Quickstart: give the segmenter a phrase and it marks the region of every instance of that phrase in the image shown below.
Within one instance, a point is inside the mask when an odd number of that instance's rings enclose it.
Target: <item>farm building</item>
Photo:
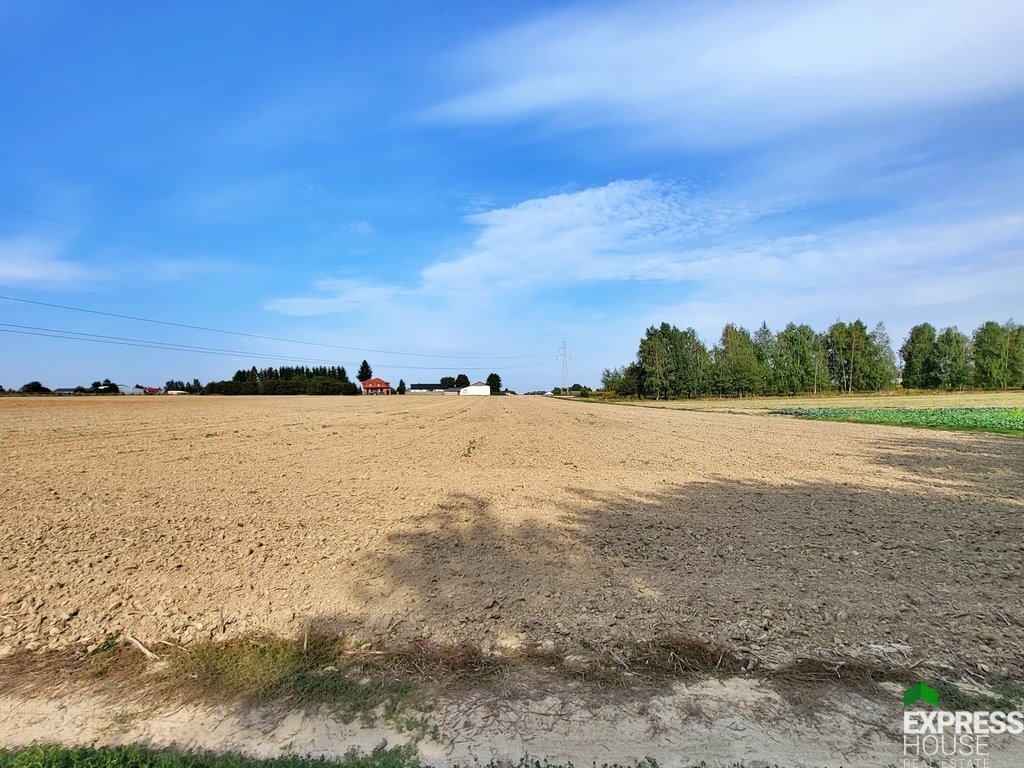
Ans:
[[[483,382],[476,382],[467,387],[462,388],[459,395],[485,396],[489,396],[491,393],[490,386]]]
[[[391,395],[393,391],[390,383],[377,377],[374,377],[362,382],[363,394],[368,395]]]
[[[446,395],[456,395],[460,394],[460,389],[456,387],[445,388],[441,383],[436,384],[411,384],[407,389],[407,394],[423,394]]]

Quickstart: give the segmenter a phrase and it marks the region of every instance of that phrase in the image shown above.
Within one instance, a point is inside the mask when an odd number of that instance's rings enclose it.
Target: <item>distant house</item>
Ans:
[[[393,391],[390,383],[377,377],[374,377],[362,382],[363,393],[367,395],[391,395]]]
[[[146,394],[145,388],[141,387],[132,386],[117,384],[118,389],[122,395],[142,395]]]
[[[75,393],[75,388],[58,388],[53,390],[53,394],[58,395],[71,395]]]
[[[460,395],[481,396],[488,396],[492,393],[489,385],[483,382],[477,382],[461,389],[459,393]]]

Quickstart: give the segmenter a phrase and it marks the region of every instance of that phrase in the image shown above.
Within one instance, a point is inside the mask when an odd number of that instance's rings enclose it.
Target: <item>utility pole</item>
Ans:
[[[568,360],[570,359],[567,350],[566,344],[564,340],[559,348],[557,357],[561,363],[561,369],[562,395],[568,394],[569,386]]]

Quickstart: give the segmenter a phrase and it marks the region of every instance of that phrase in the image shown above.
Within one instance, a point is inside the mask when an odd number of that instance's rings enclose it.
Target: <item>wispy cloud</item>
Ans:
[[[468,253],[436,264],[423,271],[424,289],[438,293],[476,290],[491,285],[501,290],[525,289],[553,282],[592,280],[664,279],[680,249],[697,245],[709,237],[744,225],[762,213],[745,206],[703,197],[693,197],[678,185],[652,180],[626,180],[580,191],[535,199],[510,207],[470,216],[466,220],[481,229]]]
[[[977,290],[995,291],[1005,278],[994,274],[1018,262],[1024,239],[1024,208],[979,207],[974,200],[957,207],[954,201],[892,215],[798,233],[769,236],[750,230],[759,215],[744,207],[681,193],[676,187],[653,181],[624,181],[567,195],[556,195],[469,218],[482,229],[469,251],[458,259],[441,262],[423,270],[423,290],[440,293],[520,291],[547,286],[598,281],[643,281],[686,282],[696,296],[712,297],[733,313],[761,295],[765,311],[778,301],[816,307],[819,296],[847,295],[843,302],[851,308],[869,295],[886,304],[940,305],[977,297]],[[919,289],[926,274],[927,290]]]
[[[794,3],[690,4],[643,4],[595,10],[587,7],[556,13],[480,41],[456,54],[453,67],[460,81],[457,94],[437,105],[431,115],[442,120],[489,122],[540,117],[560,129],[627,124],[660,141],[700,147],[722,147],[760,141],[783,133],[840,123],[859,129],[867,122],[885,121],[1004,98],[1024,89],[1020,40],[1024,30],[1024,5],[1014,0],[967,4],[957,0],[870,1],[857,3],[806,1]]]
[[[408,292],[396,286],[377,283],[364,279],[326,279],[315,282],[314,289],[318,295],[270,299],[263,305],[266,310],[280,314],[294,316],[315,316],[347,312],[364,311],[375,308],[381,309]]]
[[[63,254],[63,247],[52,241],[26,236],[0,240],[0,284],[23,287],[64,288],[80,287],[84,283],[99,279],[99,273],[67,259]]]
[[[356,235],[364,237],[371,235],[375,232],[375,229],[370,222],[363,220],[355,220],[347,223],[344,228],[348,231]]]

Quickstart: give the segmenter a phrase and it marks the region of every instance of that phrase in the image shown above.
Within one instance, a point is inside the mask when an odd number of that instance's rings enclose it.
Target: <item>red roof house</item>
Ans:
[[[392,389],[390,383],[377,377],[374,377],[362,382],[363,393],[367,395],[388,395],[392,394]]]

